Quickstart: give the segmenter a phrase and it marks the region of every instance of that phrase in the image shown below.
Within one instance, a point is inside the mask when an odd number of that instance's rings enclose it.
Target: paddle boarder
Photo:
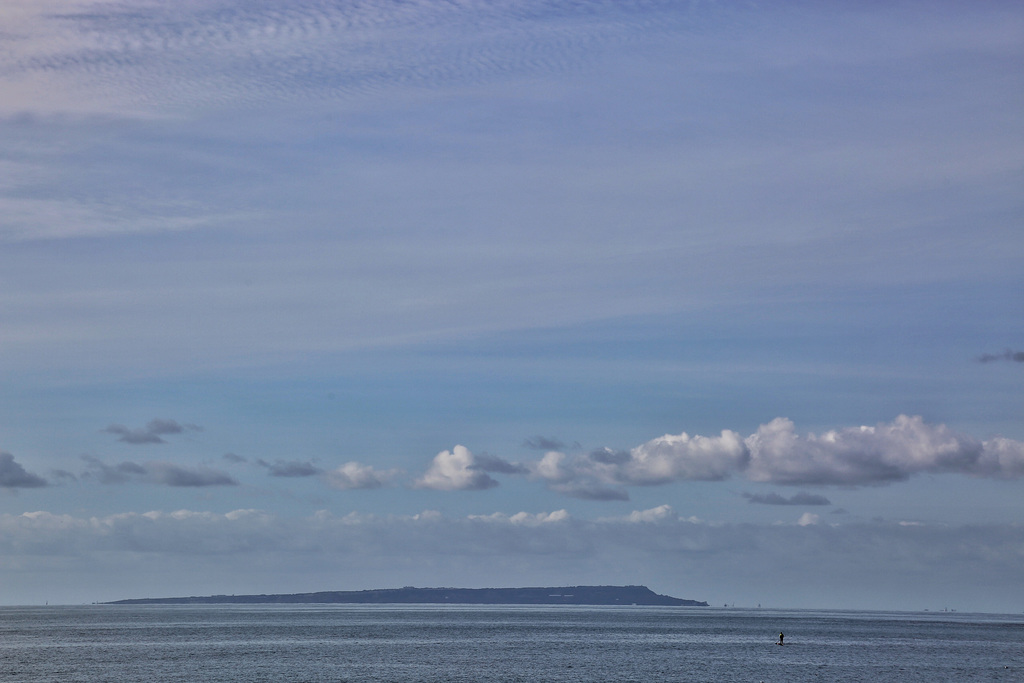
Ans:
[[[780,632],[779,636],[778,645],[784,645],[784,634]]]

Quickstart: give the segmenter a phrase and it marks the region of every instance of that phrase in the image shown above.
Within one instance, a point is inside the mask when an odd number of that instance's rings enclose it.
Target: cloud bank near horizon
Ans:
[[[222,514],[188,509],[85,517],[41,511],[0,515],[0,557],[20,557],[18,568],[7,573],[12,582],[32,584],[36,567],[76,566],[84,574],[109,570],[112,563],[127,571],[125,584],[100,588],[96,599],[196,593],[231,584],[230,592],[292,592],[299,567],[303,589],[376,588],[403,585],[510,585],[632,582],[640,580],[662,591],[705,600],[710,586],[747,598],[775,593],[765,582],[806,583],[808,596],[843,583],[847,597],[878,605],[907,588],[911,599],[935,601],[935,566],[944,566],[943,580],[979,581],[1011,591],[1019,590],[1019,552],[1024,543],[1024,527],[1013,524],[962,526],[868,522],[823,525],[817,515],[805,515],[781,525],[723,524],[682,517],[668,505],[597,520],[578,519],[562,509],[554,512],[452,516],[429,510],[415,515],[335,515],[324,510],[303,518],[282,517],[256,509],[241,509]],[[375,584],[350,586],[348,576],[366,577],[371,570]],[[811,554],[817,561],[794,567],[793,557]],[[195,578],[197,565],[211,572],[198,583]],[[879,567],[885,567],[887,580],[879,584]]]

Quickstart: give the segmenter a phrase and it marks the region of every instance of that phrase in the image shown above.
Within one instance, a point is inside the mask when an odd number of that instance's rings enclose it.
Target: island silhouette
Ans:
[[[302,604],[306,603],[367,604],[477,604],[530,605],[646,605],[669,606],[708,606],[707,602],[673,597],[655,593],[645,586],[592,586],[497,588],[420,588],[407,586],[402,588],[352,591],[325,591],[312,593],[204,596],[126,599],[103,603],[117,605],[177,604]]]

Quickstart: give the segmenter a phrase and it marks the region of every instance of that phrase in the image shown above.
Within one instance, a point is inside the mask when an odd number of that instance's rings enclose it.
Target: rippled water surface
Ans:
[[[1024,681],[1024,615],[923,614],[638,607],[394,606],[245,606],[108,606],[0,608],[0,681],[189,681],[553,681],[873,681]],[[779,631],[786,632],[786,646],[774,645]]]

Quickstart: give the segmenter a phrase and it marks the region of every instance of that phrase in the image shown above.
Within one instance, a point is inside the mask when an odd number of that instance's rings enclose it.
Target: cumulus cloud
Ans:
[[[457,444],[451,451],[445,450],[435,456],[430,467],[424,475],[415,481],[414,486],[418,488],[449,491],[460,490],[481,490],[495,487],[499,483],[479,467],[475,457],[466,447]]]
[[[973,473],[978,475],[1005,479],[1016,478],[1024,476],[1024,442],[1009,439],[1001,437],[996,437],[983,443],[982,453],[976,464],[976,469]]]
[[[378,470],[370,466],[355,462],[348,462],[335,469],[323,473],[323,478],[326,483],[333,488],[341,490],[368,489],[375,489],[383,487],[400,474],[399,470],[395,469],[385,470]]]
[[[682,480],[722,480],[744,465],[749,455],[741,436],[731,431],[723,431],[719,437],[690,436],[685,433],[660,437],[627,451],[618,451],[606,448],[571,458],[564,453],[551,451],[532,467],[532,475],[548,482],[550,488],[573,497],[592,500],[629,500],[625,486],[662,484]]]
[[[608,499],[623,499],[622,487],[630,485],[656,485],[681,480],[721,480],[743,467],[749,458],[749,453],[741,436],[732,431],[723,431],[719,437],[690,436],[686,433],[662,436],[628,451],[600,450],[581,456],[570,458],[563,453],[555,451],[547,453],[533,469],[535,475],[550,482],[553,488],[580,497]]]
[[[997,478],[1024,477],[1024,442],[998,437],[983,442],[945,426],[926,423],[921,417],[901,415],[890,423],[833,430],[820,434],[798,434],[792,421],[781,417],[761,426],[747,438],[727,429],[718,436],[665,435],[624,452],[605,449],[574,457],[553,450],[531,465],[532,476],[546,481],[551,489],[581,498],[613,500],[627,499],[626,486],[663,484],[678,481],[718,481],[736,475],[753,481],[787,485],[877,485],[900,481],[921,473],[950,473]],[[767,504],[822,505],[830,504],[824,497],[801,493],[787,499],[775,494],[748,497],[751,502]]]
[[[144,427],[132,429],[120,424],[113,424],[104,429],[104,432],[119,435],[118,441],[131,444],[159,444],[166,443],[162,436],[172,434],[180,434],[187,430],[198,431],[203,429],[197,425],[183,425],[174,420],[155,418]]]
[[[14,489],[21,488],[35,488],[47,486],[47,481],[38,475],[26,471],[24,467],[15,460],[12,454],[5,452],[0,452],[0,488]]]
[[[825,506],[831,505],[829,499],[824,496],[800,492],[788,498],[774,492],[766,494],[759,494],[743,493],[742,495],[751,503],[771,505]]]
[[[141,463],[126,461],[110,466],[94,456],[82,456],[87,464],[87,469],[82,477],[88,478],[93,477],[106,484],[116,484],[132,482],[142,482],[177,487],[233,486],[238,484],[231,476],[222,471],[202,466],[188,468],[171,463],[156,461]]]
[[[607,474],[601,466],[608,464],[599,460],[589,460],[585,458],[569,458],[566,454],[556,451],[552,451],[545,454],[540,461],[534,464],[531,471],[535,477],[546,480],[551,489],[572,497],[586,500],[609,501],[621,501],[629,499],[628,493],[623,486],[609,482],[610,477],[601,476]],[[592,463],[596,463],[597,473],[587,466]]]
[[[745,467],[749,458],[749,454],[739,434],[726,430],[716,437],[690,436],[685,433],[660,437],[634,448],[630,454],[631,458],[622,465],[626,483],[645,484],[659,484],[681,479],[713,481],[725,479],[734,471]]]
[[[807,526],[816,525],[820,523],[820,517],[818,514],[810,513],[803,513],[796,523],[800,526]]]
[[[1007,349],[1001,353],[997,354],[986,353],[979,356],[978,361],[982,363],[987,363],[999,361],[1024,362],[1024,351],[1015,351]]]
[[[851,485],[882,484],[904,480],[919,473],[955,473],[1002,478],[1020,477],[1024,472],[1024,443],[1001,439],[983,442],[939,424],[930,426],[919,416],[912,417],[901,415],[892,422],[830,431],[820,434],[798,435],[792,422],[784,418],[778,418],[760,428],[745,441],[751,455],[744,473],[750,480],[795,485]]]

